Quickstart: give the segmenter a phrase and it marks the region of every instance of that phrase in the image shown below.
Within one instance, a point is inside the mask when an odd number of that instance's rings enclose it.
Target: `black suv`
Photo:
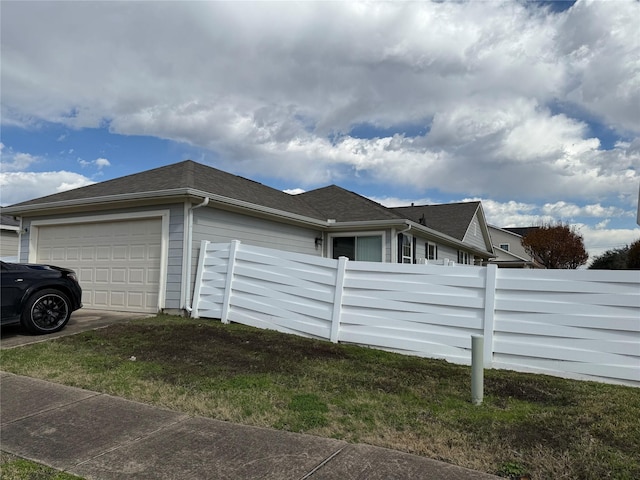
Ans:
[[[10,263],[0,262],[1,309],[0,314],[2,326],[13,324],[22,324],[26,329],[35,334],[43,334],[55,332],[62,329],[67,323],[72,312],[82,307],[81,299],[82,291],[74,271],[69,269],[46,265]]]

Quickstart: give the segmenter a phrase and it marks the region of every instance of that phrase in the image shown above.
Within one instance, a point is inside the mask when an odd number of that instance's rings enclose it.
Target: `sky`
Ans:
[[[335,184],[389,206],[481,200],[488,222],[498,227],[529,226],[552,222],[571,223],[583,237],[591,257],[640,239],[640,229],[636,223],[640,178],[640,4],[637,0],[585,1],[290,2],[1,1],[0,206],[11,204],[189,159],[293,193]]]

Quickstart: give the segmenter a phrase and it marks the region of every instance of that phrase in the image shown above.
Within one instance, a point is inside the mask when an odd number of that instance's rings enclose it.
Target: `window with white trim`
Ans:
[[[410,264],[414,263],[413,260],[413,236],[405,234],[400,234],[402,235],[401,244],[401,263],[405,263]]]
[[[382,262],[382,235],[368,235],[364,236],[334,236],[332,239],[332,258],[337,259],[341,256],[347,256],[349,260]]]
[[[468,252],[458,250],[458,258],[457,263],[466,265],[470,264],[471,257],[468,253]]]
[[[437,260],[438,256],[438,248],[437,244],[429,242],[428,242],[426,243],[425,244],[425,258],[428,260]]]
[[[509,244],[507,243],[503,243],[499,245],[499,248],[506,251],[509,251]]]

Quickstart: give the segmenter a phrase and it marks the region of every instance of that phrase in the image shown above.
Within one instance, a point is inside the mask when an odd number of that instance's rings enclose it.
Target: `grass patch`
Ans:
[[[473,469],[506,476],[528,474],[531,478],[620,479],[640,478],[640,389],[497,370],[485,371],[485,403],[476,407],[470,403],[470,368],[441,361],[405,356],[359,347],[335,344],[236,325],[223,325],[218,322],[160,316],[0,352],[2,370],[107,393],[194,414],[251,425],[276,428],[377,445],[434,458]]]
[[[21,458],[4,452],[0,452],[0,477],[4,480],[82,480],[81,478],[67,473],[61,472],[55,469],[33,462]]]

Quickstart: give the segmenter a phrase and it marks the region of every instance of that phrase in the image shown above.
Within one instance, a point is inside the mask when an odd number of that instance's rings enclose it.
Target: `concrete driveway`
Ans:
[[[69,321],[65,328],[58,332],[52,334],[42,335],[33,335],[28,332],[19,325],[2,327],[0,338],[0,348],[5,349],[44,341],[64,336],[71,335],[84,331],[93,329],[102,328],[112,324],[126,322],[135,319],[153,316],[149,314],[139,313],[106,311],[100,310],[93,310],[83,308],[72,313]]]

